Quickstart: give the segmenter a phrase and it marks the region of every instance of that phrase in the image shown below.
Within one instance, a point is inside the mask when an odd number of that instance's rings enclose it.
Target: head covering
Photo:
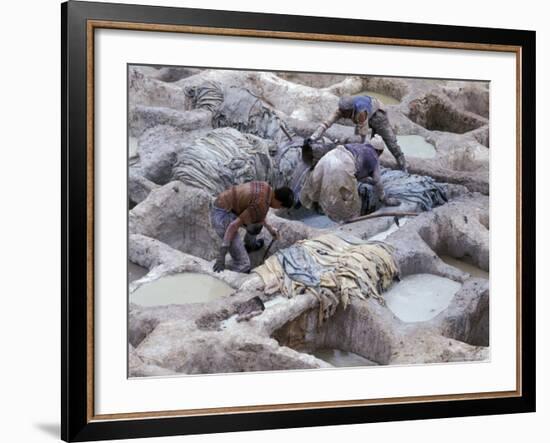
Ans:
[[[360,113],[365,112],[368,116],[373,112],[373,106],[372,97],[365,95],[360,95],[356,96],[344,96],[340,98],[338,106],[341,111],[351,114],[352,118]]]
[[[353,97],[351,96],[342,96],[339,100],[338,106],[340,110],[345,111],[350,111],[354,108],[353,101]]]
[[[376,134],[369,142],[376,150],[381,152],[384,151],[385,147],[385,144],[382,138],[379,134]]]
[[[355,113],[357,114],[361,112],[366,112],[370,115],[372,112],[373,106],[372,99],[370,96],[364,95],[360,95],[362,96],[357,96],[353,97],[353,102]]]

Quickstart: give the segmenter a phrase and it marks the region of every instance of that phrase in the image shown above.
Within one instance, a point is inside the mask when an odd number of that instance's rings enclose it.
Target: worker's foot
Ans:
[[[246,251],[250,253],[256,251],[260,249],[264,246],[264,239],[256,239],[252,242],[246,242],[245,245]]]

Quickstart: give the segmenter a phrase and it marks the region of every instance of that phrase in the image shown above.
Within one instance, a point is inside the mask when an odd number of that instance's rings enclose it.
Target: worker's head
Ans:
[[[275,189],[271,203],[270,207],[277,209],[284,207],[285,208],[292,208],[294,204],[294,192],[288,187],[285,186]]]
[[[340,110],[345,111],[352,110],[353,108],[353,97],[348,95],[344,95],[346,96],[343,96],[339,99],[338,106]]]
[[[380,135],[376,134],[370,141],[369,143],[373,146],[379,156],[381,156],[385,148],[385,144],[383,140]]]

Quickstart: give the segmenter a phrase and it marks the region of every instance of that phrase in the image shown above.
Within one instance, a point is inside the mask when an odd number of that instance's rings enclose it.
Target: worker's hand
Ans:
[[[270,233],[272,237],[274,240],[278,240],[279,236],[278,230],[272,227],[270,231]]]
[[[219,255],[213,266],[214,273],[215,272],[220,272],[224,270],[225,268],[225,257],[227,253],[228,249],[228,247],[222,246],[220,249]]]
[[[214,264],[213,268],[214,272],[220,272],[224,270],[225,268],[225,258],[219,257],[218,258]]]
[[[383,201],[386,206],[398,206],[402,203],[399,200],[393,197],[385,197]]]

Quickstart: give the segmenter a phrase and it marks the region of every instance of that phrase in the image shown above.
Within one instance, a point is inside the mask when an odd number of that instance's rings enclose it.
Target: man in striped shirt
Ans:
[[[310,138],[311,142],[319,139],[329,127],[341,118],[351,119],[355,124],[355,134],[361,137],[360,143],[366,143],[369,129],[372,128],[371,138],[376,134],[379,134],[396,160],[400,169],[407,172],[405,157],[397,141],[397,139],[387,117],[386,112],[381,102],[377,98],[366,95],[360,95],[356,96],[345,96],[340,98],[338,105],[338,109],[325,121],[319,125]]]
[[[275,240],[278,235],[277,230],[270,225],[265,220],[270,207],[276,209],[283,207],[290,208],[294,205],[294,195],[292,190],[286,186],[273,190],[267,182],[255,181],[233,186],[219,195],[215,201],[211,213],[211,222],[218,235],[223,239],[218,258],[214,265],[214,271],[219,272],[225,269],[225,258],[228,251],[233,259],[232,270],[239,272],[250,272],[250,261],[247,251],[257,250],[263,246],[263,242],[255,239],[264,225]],[[238,234],[238,230],[242,225],[247,230],[244,243]]]

